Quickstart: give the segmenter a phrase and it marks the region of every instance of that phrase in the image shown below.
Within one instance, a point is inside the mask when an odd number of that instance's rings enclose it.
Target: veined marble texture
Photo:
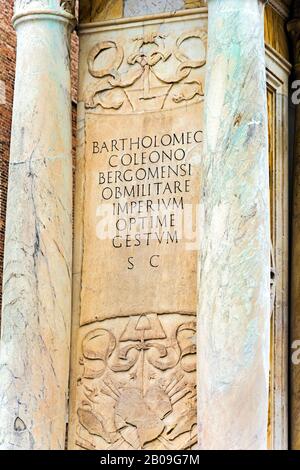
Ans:
[[[149,16],[154,14],[167,13],[173,13],[180,10],[196,8],[206,6],[206,0],[138,0],[140,1],[133,0],[80,0],[80,22],[84,23],[111,20],[112,19],[140,16]]]
[[[263,2],[256,0],[209,0],[209,22],[205,112],[206,143],[203,160],[204,168],[202,195],[203,231],[200,249],[198,336],[198,421],[200,446],[204,449],[266,449],[268,402],[270,303],[270,241],[266,90],[263,23]]]
[[[64,449],[65,436],[68,390],[71,299],[72,199],[71,112],[69,58],[69,21],[56,21],[57,16],[49,15],[40,19],[36,14],[35,21],[18,19],[17,30],[18,42],[11,147],[4,263],[0,372],[0,449]]]

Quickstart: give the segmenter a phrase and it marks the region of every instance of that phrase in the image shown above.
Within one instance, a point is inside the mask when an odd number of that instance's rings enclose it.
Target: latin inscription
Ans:
[[[186,195],[190,193],[193,174],[193,165],[188,159],[189,151],[198,145],[202,144],[202,130],[168,134],[138,137],[137,139],[129,138],[120,138],[107,141],[92,141],[92,154],[97,155],[106,167],[105,171],[99,171],[98,176],[99,197],[102,203],[110,203],[113,227],[115,231],[111,241],[113,247],[117,249],[138,247],[160,244],[172,245],[179,242],[182,234],[178,232],[176,221],[182,222],[186,200]],[[159,255],[153,253],[149,259],[149,266],[156,268],[160,265]],[[134,269],[134,256],[129,256],[128,260],[127,269]]]
[[[93,309],[85,309],[81,318],[84,323],[91,318],[97,319],[126,314],[130,310],[134,312],[157,311],[157,300],[151,295],[145,297],[144,292],[149,290],[159,297],[161,312],[178,311],[188,314],[196,310],[196,295],[197,229],[200,189],[203,132],[202,127],[202,102],[185,108],[179,108],[169,111],[148,113],[142,117],[139,113],[119,116],[88,114],[86,118],[86,135],[88,144],[86,155],[85,223],[89,233],[89,246],[85,249],[84,268],[83,301],[93,299]],[[127,299],[126,305],[116,297],[113,310],[105,290],[123,289]],[[193,294],[186,298],[185,292],[192,290]],[[101,312],[95,311],[99,304],[101,298]],[[97,262],[97,269],[89,269]],[[120,130],[120,138],[116,132],[116,128]]]
[[[88,30],[81,36],[80,66],[78,164],[77,169],[75,223],[75,274],[74,313],[78,322],[73,341],[73,371],[70,422],[70,448],[119,450],[136,449],[178,450],[191,449],[197,444],[196,381],[196,306],[199,221],[203,150],[203,107],[207,33],[205,19],[197,14],[178,21],[178,17],[126,25]]]

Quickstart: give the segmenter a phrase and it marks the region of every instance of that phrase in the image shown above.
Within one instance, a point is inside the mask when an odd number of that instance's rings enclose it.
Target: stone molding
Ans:
[[[72,31],[76,24],[75,11],[75,0],[67,1],[57,0],[55,5],[49,0],[15,0],[14,15],[12,19],[12,23],[15,29],[21,22],[32,20],[33,17],[43,19],[56,19],[56,21],[62,21],[68,24]]]

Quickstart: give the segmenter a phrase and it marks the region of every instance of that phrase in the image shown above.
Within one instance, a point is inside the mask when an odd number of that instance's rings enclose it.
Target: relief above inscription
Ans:
[[[103,109],[115,110],[126,108],[133,112],[138,111],[161,110],[170,108],[175,103],[182,103],[191,100],[196,97],[200,100],[203,96],[203,84],[199,75],[193,77],[191,72],[204,66],[207,37],[206,31],[197,29],[180,34],[172,48],[166,47],[166,35],[161,33],[152,31],[132,39],[131,52],[126,54],[121,42],[111,41],[103,41],[96,44],[88,54],[88,68],[90,75],[96,79],[86,91],[85,102],[86,108],[94,109],[98,106]],[[185,41],[190,46],[188,40],[196,39],[194,46],[198,48],[198,54],[203,55],[197,61],[187,56],[184,46]],[[111,63],[102,69],[96,65],[96,58],[101,63],[101,55],[104,51],[109,53]],[[120,70],[123,63],[130,67],[125,72]],[[158,69],[161,62],[165,65],[165,70]],[[172,71],[170,74],[169,63],[172,63]]]
[[[199,232],[199,206],[201,190],[201,164],[203,156],[203,112],[206,51],[206,17],[194,13],[182,19],[173,18],[126,25],[84,31],[80,39],[79,127],[75,219],[75,289],[74,312],[76,325],[73,337],[71,401],[69,445],[71,449],[163,449],[170,450],[195,448],[197,443],[196,384],[196,345],[197,251]]]

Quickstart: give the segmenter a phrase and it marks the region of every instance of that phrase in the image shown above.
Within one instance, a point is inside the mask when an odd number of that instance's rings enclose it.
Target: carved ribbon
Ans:
[[[155,33],[152,33],[136,39],[137,43],[137,50],[127,58],[127,63],[133,67],[127,72],[121,74],[119,70],[124,60],[124,51],[122,46],[118,45],[113,41],[103,41],[95,45],[90,52],[88,56],[88,69],[91,76],[98,79],[96,83],[92,83],[87,89],[86,94],[85,104],[87,108],[96,108],[99,103],[105,109],[119,109],[124,103],[127,100],[133,109],[133,106],[125,89],[131,86],[140,78],[144,75],[144,94],[139,99],[152,99],[157,96],[150,94],[150,86],[149,77],[151,72],[160,81],[171,86],[167,92],[166,99],[169,94],[173,85],[181,82],[188,77],[192,69],[200,68],[205,65],[206,59],[193,60],[186,56],[182,49],[182,45],[187,39],[194,38],[199,39],[206,45],[207,37],[207,33],[203,30],[198,29],[193,31],[185,32],[177,39],[175,48],[173,53],[159,48],[158,38],[162,39],[165,37]],[[173,101],[177,103],[185,100],[189,100],[198,95],[203,96],[202,86],[200,80],[195,80],[183,82],[184,86],[189,88],[189,90],[183,90],[173,97]],[[172,55],[173,54],[180,63],[176,71],[174,76],[166,77],[161,76],[154,67],[160,62],[166,62]],[[114,51],[111,63],[107,66],[99,69],[95,68],[95,62],[102,52],[110,49]],[[144,52],[142,46],[145,44],[154,44],[158,47],[155,51]],[[162,107],[166,104],[164,99]]]
[[[98,103],[94,101],[97,94],[99,102],[103,108],[108,109],[108,108],[119,109],[124,102],[124,95],[114,100],[110,96],[106,103],[105,96],[104,98],[101,94],[106,91],[116,88],[125,88],[134,84],[136,80],[142,76],[144,68],[140,67],[132,69],[125,75],[121,76],[118,70],[122,63],[124,58],[124,52],[122,47],[117,45],[114,41],[104,41],[95,45],[90,52],[88,56],[88,70],[93,77],[102,79],[96,83],[90,86],[87,91],[86,108],[95,108]],[[113,49],[115,52],[111,64],[105,68],[95,69],[95,61],[102,52],[109,49]]]
[[[82,345],[83,357],[80,362],[84,365],[83,377],[89,379],[94,379],[102,376],[107,367],[115,372],[124,372],[130,370],[136,363],[138,359],[140,351],[150,351],[147,355],[147,361],[156,368],[164,371],[175,367],[180,362],[181,368],[186,372],[192,372],[196,370],[196,364],[189,365],[185,362],[186,357],[196,354],[196,346],[192,343],[182,349],[178,336],[181,331],[189,331],[196,332],[196,323],[192,321],[183,324],[176,328],[175,333],[171,336],[170,345],[166,346],[157,342],[147,341],[141,340],[137,342],[132,342],[116,350],[116,340],[114,336],[110,331],[100,328],[92,331],[84,337]],[[98,365],[96,369],[88,364],[91,362]],[[115,350],[117,359],[113,359],[112,355]],[[158,359],[153,354],[158,352]]]
[[[177,39],[176,43],[176,47],[174,51],[174,55],[180,63],[177,69],[176,73],[174,77],[165,78],[159,75],[155,72],[156,77],[167,84],[176,83],[188,77],[192,69],[199,68],[203,67],[206,63],[206,59],[198,60],[193,60],[187,57],[182,50],[181,46],[185,40],[189,39],[194,38],[200,39],[206,46],[207,38],[207,33],[202,30],[197,30],[193,32],[185,32]]]

